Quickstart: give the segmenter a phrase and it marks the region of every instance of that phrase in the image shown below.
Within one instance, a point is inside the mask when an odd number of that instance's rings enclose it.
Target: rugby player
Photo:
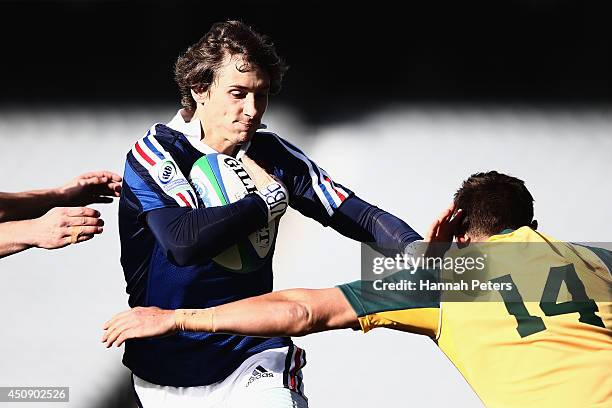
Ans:
[[[461,249],[449,251],[461,256],[474,251],[489,255],[488,279],[510,289],[486,292],[490,300],[443,301],[445,293],[433,291],[408,291],[401,294],[374,290],[371,282],[358,281],[333,288],[313,290],[303,289],[285,290],[202,310],[163,310],[155,308],[137,308],[118,314],[104,325],[107,345],[120,344],[127,339],[162,335],[186,331],[270,336],[289,335],[296,336],[328,330],[355,328],[367,332],[373,328],[385,327],[429,336],[454,364],[487,407],[612,407],[612,379],[609,374],[612,363],[612,252],[599,248],[559,242],[535,230],[537,224],[533,219],[533,198],[521,180],[494,171],[472,175],[455,194],[454,204],[435,221],[425,239],[431,242],[450,242],[454,234]],[[433,271],[421,270],[414,274],[401,271],[384,279],[389,283],[407,280],[440,279]],[[433,245],[432,255],[444,253],[450,245]],[[460,208],[463,212],[453,218],[454,208]]]
[[[215,25],[176,62],[175,75],[182,97],[183,107],[167,125],[154,125],[127,155],[119,212],[122,261],[131,307],[152,306],[168,309],[211,307],[272,291],[272,261],[279,218],[288,204],[304,215],[353,239],[401,252],[421,236],[400,219],[362,200],[347,188],[333,181],[329,174],[291,143],[272,132],[261,129],[269,95],[279,91],[286,68],[270,41],[241,22],[227,21]],[[169,337],[127,341],[123,361],[132,372],[135,391],[140,405],[147,407],[212,407],[217,405],[243,407],[306,407],[301,370],[305,362],[305,353],[287,337],[265,338],[181,331]],[[228,206],[206,208],[185,176],[200,157],[221,152],[241,159],[259,189]],[[265,263],[255,271],[240,273],[228,270],[212,259],[242,239],[263,228],[267,228]],[[249,377],[255,369],[268,373],[264,380],[247,386]]]

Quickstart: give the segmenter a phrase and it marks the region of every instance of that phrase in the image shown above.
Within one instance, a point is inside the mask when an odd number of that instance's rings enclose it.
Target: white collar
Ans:
[[[214,149],[201,141],[201,127],[200,120],[194,116],[187,122],[184,118],[183,114],[188,115],[184,109],[180,109],[172,119],[171,121],[167,123],[167,126],[174,130],[178,131],[184,134],[193,147],[205,154],[217,153]]]
[[[201,124],[199,119],[194,116],[187,122],[185,120],[183,114],[188,115],[184,108],[178,111],[171,121],[167,123],[167,126],[174,130],[178,131],[184,134],[193,147],[205,154],[219,153],[216,150],[201,141]],[[236,156],[238,160],[246,153],[251,143],[250,141],[241,146]]]

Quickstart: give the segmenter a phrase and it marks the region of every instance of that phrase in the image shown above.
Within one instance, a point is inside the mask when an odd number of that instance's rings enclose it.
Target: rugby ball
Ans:
[[[192,185],[205,207],[223,206],[238,201],[246,195],[257,190],[254,183],[240,161],[230,156],[218,153],[206,155],[196,161],[192,167],[189,177]],[[214,258],[212,260],[226,270],[238,273],[248,273],[258,269],[264,264],[273,245],[276,233],[276,221],[272,221],[269,225],[258,230],[246,237],[238,239],[236,244],[232,246]]]

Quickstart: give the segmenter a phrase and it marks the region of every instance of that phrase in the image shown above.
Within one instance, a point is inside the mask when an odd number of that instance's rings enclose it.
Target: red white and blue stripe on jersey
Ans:
[[[132,154],[141,165],[148,171],[152,178],[165,193],[171,197],[182,207],[197,208],[198,204],[195,193],[182,173],[172,157],[161,145],[155,138],[155,125],[144,136],[135,143],[132,149]],[[177,173],[176,178],[183,178],[186,186],[179,191],[166,191],[165,187],[158,178],[158,165],[166,161],[173,161]]]
[[[285,363],[285,368],[283,374],[283,385],[287,388],[297,392],[304,397],[304,388],[301,370],[306,364],[306,351],[292,344],[289,345]]]
[[[306,156],[302,151],[274,133],[269,133],[274,136],[285,149],[292,155],[304,163],[308,169],[312,182],[313,189],[330,216],[333,215],[334,212],[350,194],[340,186],[335,184],[331,179],[327,172]]]

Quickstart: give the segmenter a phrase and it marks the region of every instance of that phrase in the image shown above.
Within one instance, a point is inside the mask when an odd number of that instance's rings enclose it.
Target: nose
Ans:
[[[249,93],[244,100],[243,111],[243,113],[247,116],[251,118],[256,118],[259,113],[259,108],[257,105],[255,95],[251,93]]]

